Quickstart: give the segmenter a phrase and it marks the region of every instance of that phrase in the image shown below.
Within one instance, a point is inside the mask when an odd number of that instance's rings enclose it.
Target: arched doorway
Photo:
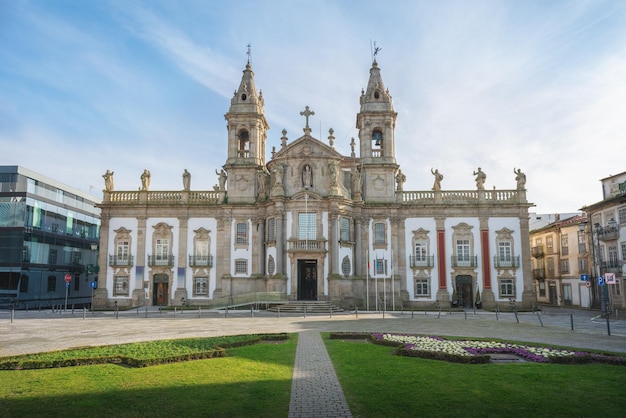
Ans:
[[[472,276],[468,275],[460,275],[456,277],[456,290],[458,306],[460,307],[471,308],[473,305],[472,278]]]
[[[153,290],[152,301],[153,305],[158,306],[167,306],[169,302],[169,279],[168,275],[164,274],[155,274],[153,277]]]

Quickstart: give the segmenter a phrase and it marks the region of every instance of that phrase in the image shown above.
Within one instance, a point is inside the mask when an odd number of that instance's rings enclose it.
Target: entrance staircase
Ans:
[[[327,301],[291,301],[284,304],[271,306],[267,311],[285,313],[304,313],[306,308],[306,313],[323,313],[327,314],[332,313],[343,312],[343,309]]]

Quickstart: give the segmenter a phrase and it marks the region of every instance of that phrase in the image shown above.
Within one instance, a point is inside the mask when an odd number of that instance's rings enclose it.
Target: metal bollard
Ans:
[[[411,313],[411,317],[413,320],[414,316],[414,311],[412,308]]]
[[[86,307],[83,307],[83,318],[82,318],[83,320],[86,319]]]
[[[148,316],[148,308],[146,305],[145,310],[145,318],[149,317]]]
[[[464,312],[464,316],[465,318],[463,319],[467,320],[467,311],[465,307],[463,308]]]
[[[304,318],[306,318],[307,314],[307,308],[305,304],[304,309]]]
[[[544,326],[543,322],[541,318],[541,312],[539,311],[537,311],[537,316],[541,325],[542,328]]]
[[[573,314],[570,314],[571,329],[573,332],[574,328],[574,323]]]
[[[11,311],[11,321],[9,322],[13,323],[15,312],[13,308]]]
[[[201,308],[199,305],[198,310],[198,318],[201,318]]]
[[[277,313],[277,318],[280,318],[280,306],[278,306]]]
[[[174,317],[176,317],[177,309],[177,307],[174,307]]]
[[[355,305],[355,317],[358,318],[358,306]]]
[[[251,304],[250,309],[250,317],[252,318],[254,317],[253,312],[253,307]]]
[[[438,317],[439,320],[441,313],[441,306],[439,306]]]

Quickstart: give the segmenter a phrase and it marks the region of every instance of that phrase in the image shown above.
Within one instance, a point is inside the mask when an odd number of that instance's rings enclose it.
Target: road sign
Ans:
[[[616,284],[616,280],[615,273],[605,273],[605,281],[607,285],[610,284]]]
[[[581,274],[580,279],[581,281],[588,282],[589,280],[589,275],[587,274]]]
[[[65,276],[65,280],[68,284],[71,281],[72,277],[70,274],[66,274]]]
[[[591,288],[591,283],[592,282],[588,281],[584,283],[586,284],[585,285],[587,288]]]
[[[66,283],[66,288],[69,288],[70,287],[70,283],[68,280]]]
[[[604,277],[600,276],[597,278],[598,284],[598,285],[603,286],[605,283]]]
[[[97,282],[95,281],[91,281],[90,284],[90,288],[94,289],[97,288]]]

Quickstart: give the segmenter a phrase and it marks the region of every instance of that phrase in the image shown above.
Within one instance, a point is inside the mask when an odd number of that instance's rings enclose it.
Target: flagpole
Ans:
[[[392,310],[395,311],[395,283],[394,276],[393,271],[394,273],[393,266],[393,250],[391,247],[391,276],[392,284],[391,288],[392,292]]]
[[[366,310],[369,311],[369,273],[370,267],[369,250],[367,250],[367,264],[366,283]]]

